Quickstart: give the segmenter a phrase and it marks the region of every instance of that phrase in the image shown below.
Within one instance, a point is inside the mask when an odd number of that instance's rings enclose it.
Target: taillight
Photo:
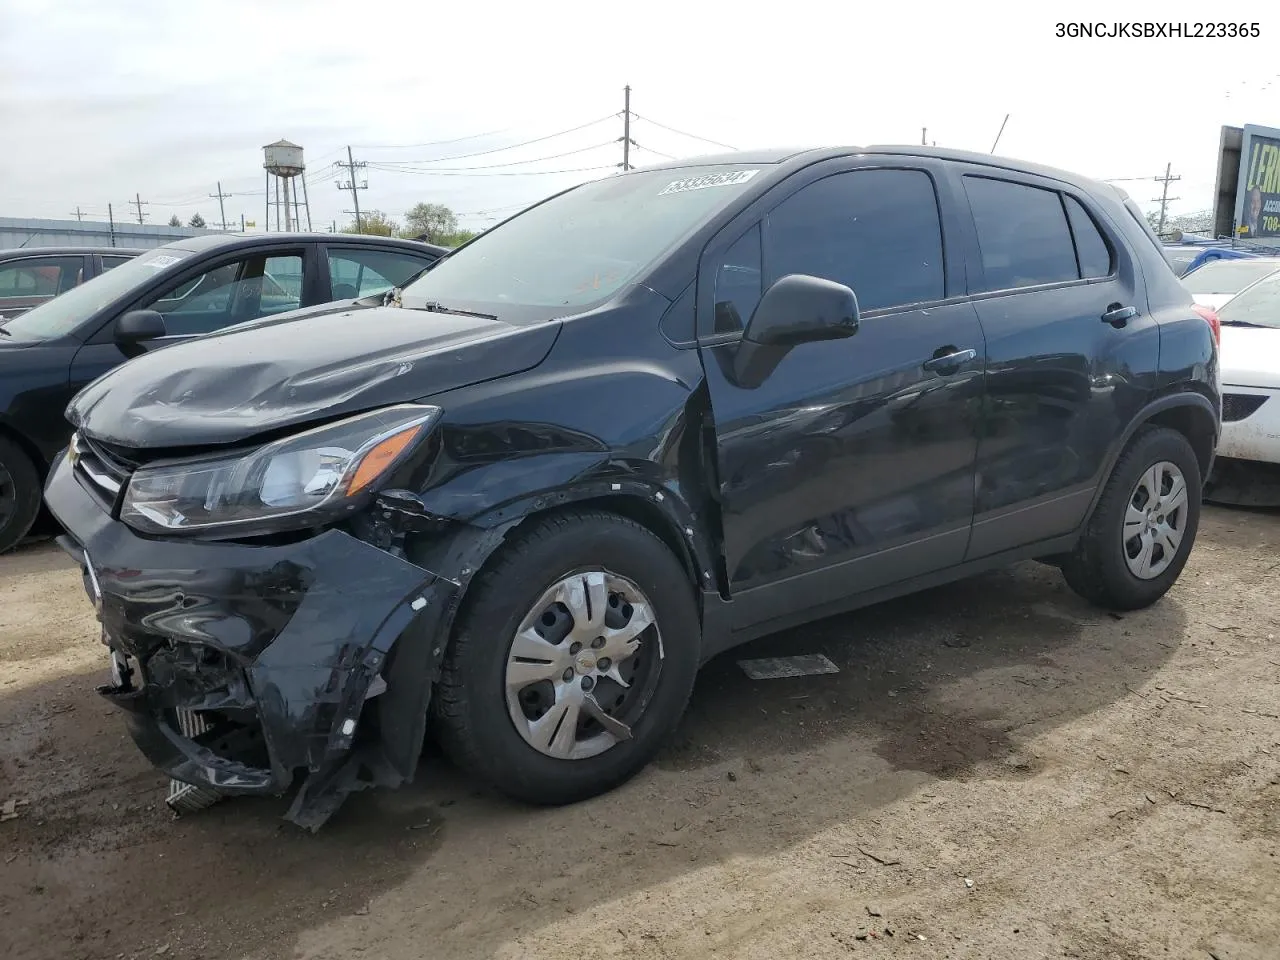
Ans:
[[[1215,310],[1207,306],[1194,303],[1193,308],[1202,318],[1204,318],[1211,328],[1216,344],[1220,345],[1220,320]]]

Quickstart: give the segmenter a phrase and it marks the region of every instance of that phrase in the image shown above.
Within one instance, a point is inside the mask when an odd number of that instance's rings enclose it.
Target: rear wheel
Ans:
[[[37,470],[23,450],[10,441],[0,437],[0,553],[7,551],[20,542],[30,529],[39,512],[41,489]]]
[[[1185,565],[1197,534],[1200,511],[1202,482],[1198,460],[1187,438],[1173,429],[1150,426],[1140,431],[1121,455],[1076,549],[1064,558],[1061,567],[1067,583],[1081,596],[1101,606],[1119,610],[1138,609],[1152,604],[1171,588]]]
[[[471,587],[433,699],[438,739],[458,764],[473,771],[510,796],[534,803],[567,803],[602,793],[631,777],[650,760],[683,714],[698,666],[699,626],[691,583],[683,567],[658,538],[637,523],[605,512],[553,514],[515,537]]]

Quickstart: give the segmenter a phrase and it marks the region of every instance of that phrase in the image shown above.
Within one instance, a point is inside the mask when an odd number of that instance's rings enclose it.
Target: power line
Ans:
[[[354,145],[364,150],[375,149],[410,149],[448,145],[475,139],[498,135],[505,132],[504,129],[495,131],[456,138],[415,144]]]
[[[425,168],[410,166],[410,162],[394,161],[373,161],[376,167],[384,169],[389,168],[410,170],[421,169],[428,171],[442,171],[465,172],[489,170],[541,162],[575,155],[610,146],[615,141],[606,141],[585,147],[557,154],[523,160],[469,167],[435,167]]]
[[[492,173],[484,173],[444,170],[401,168],[383,166],[375,162],[369,162],[368,167],[385,172],[433,176],[490,177],[506,177],[552,175],[616,169],[616,165],[609,165],[579,168],[530,171],[508,171]]]
[[[678,160],[678,157],[662,152],[638,143],[633,143],[634,146],[649,153],[652,153],[670,160]]]
[[[465,154],[417,160],[395,161],[401,163],[433,163],[467,159],[512,150],[542,142],[582,130],[595,125],[614,119],[618,114],[612,113],[606,116],[552,134],[505,146]]]
[[[692,139],[697,140],[729,150],[736,150],[739,148],[717,141],[686,132],[633,112],[632,116],[637,119],[647,122],[673,133]]]

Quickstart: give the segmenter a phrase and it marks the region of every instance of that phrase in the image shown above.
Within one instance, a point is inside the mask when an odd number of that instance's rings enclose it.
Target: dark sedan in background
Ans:
[[[379,302],[381,294],[410,280],[435,262],[448,249],[415,241],[359,235],[278,233],[257,235],[210,235],[185,239],[138,254],[84,284],[57,287],[57,296],[15,318],[0,321],[0,553],[23,539],[39,514],[42,482],[52,460],[66,444],[71,430],[63,415],[67,404],[82,387],[114,367],[139,354],[243,322],[334,301]],[[125,253],[108,248],[82,257],[102,272],[108,258]]]
[[[0,250],[0,322],[16,317],[128,261],[144,251],[137,249],[86,247],[42,247]]]

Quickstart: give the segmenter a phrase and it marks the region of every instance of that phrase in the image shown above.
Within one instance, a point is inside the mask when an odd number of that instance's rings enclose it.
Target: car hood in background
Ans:
[[[89,436],[127,448],[150,449],[230,444],[281,428],[426,397],[439,392],[518,373],[538,365],[549,352],[561,328],[559,323],[518,326],[487,319],[390,307],[313,314],[301,323],[282,319],[181,343],[139,356],[88,385],[69,405],[68,418]]]
[[[1193,294],[1193,300],[1196,304],[1206,306],[1218,310],[1234,297],[1236,294],[1224,293],[1217,293],[1215,294]]]
[[[1255,327],[1236,327],[1224,325],[1221,330],[1220,368],[1223,386],[1243,386],[1280,389],[1280,329]]]

